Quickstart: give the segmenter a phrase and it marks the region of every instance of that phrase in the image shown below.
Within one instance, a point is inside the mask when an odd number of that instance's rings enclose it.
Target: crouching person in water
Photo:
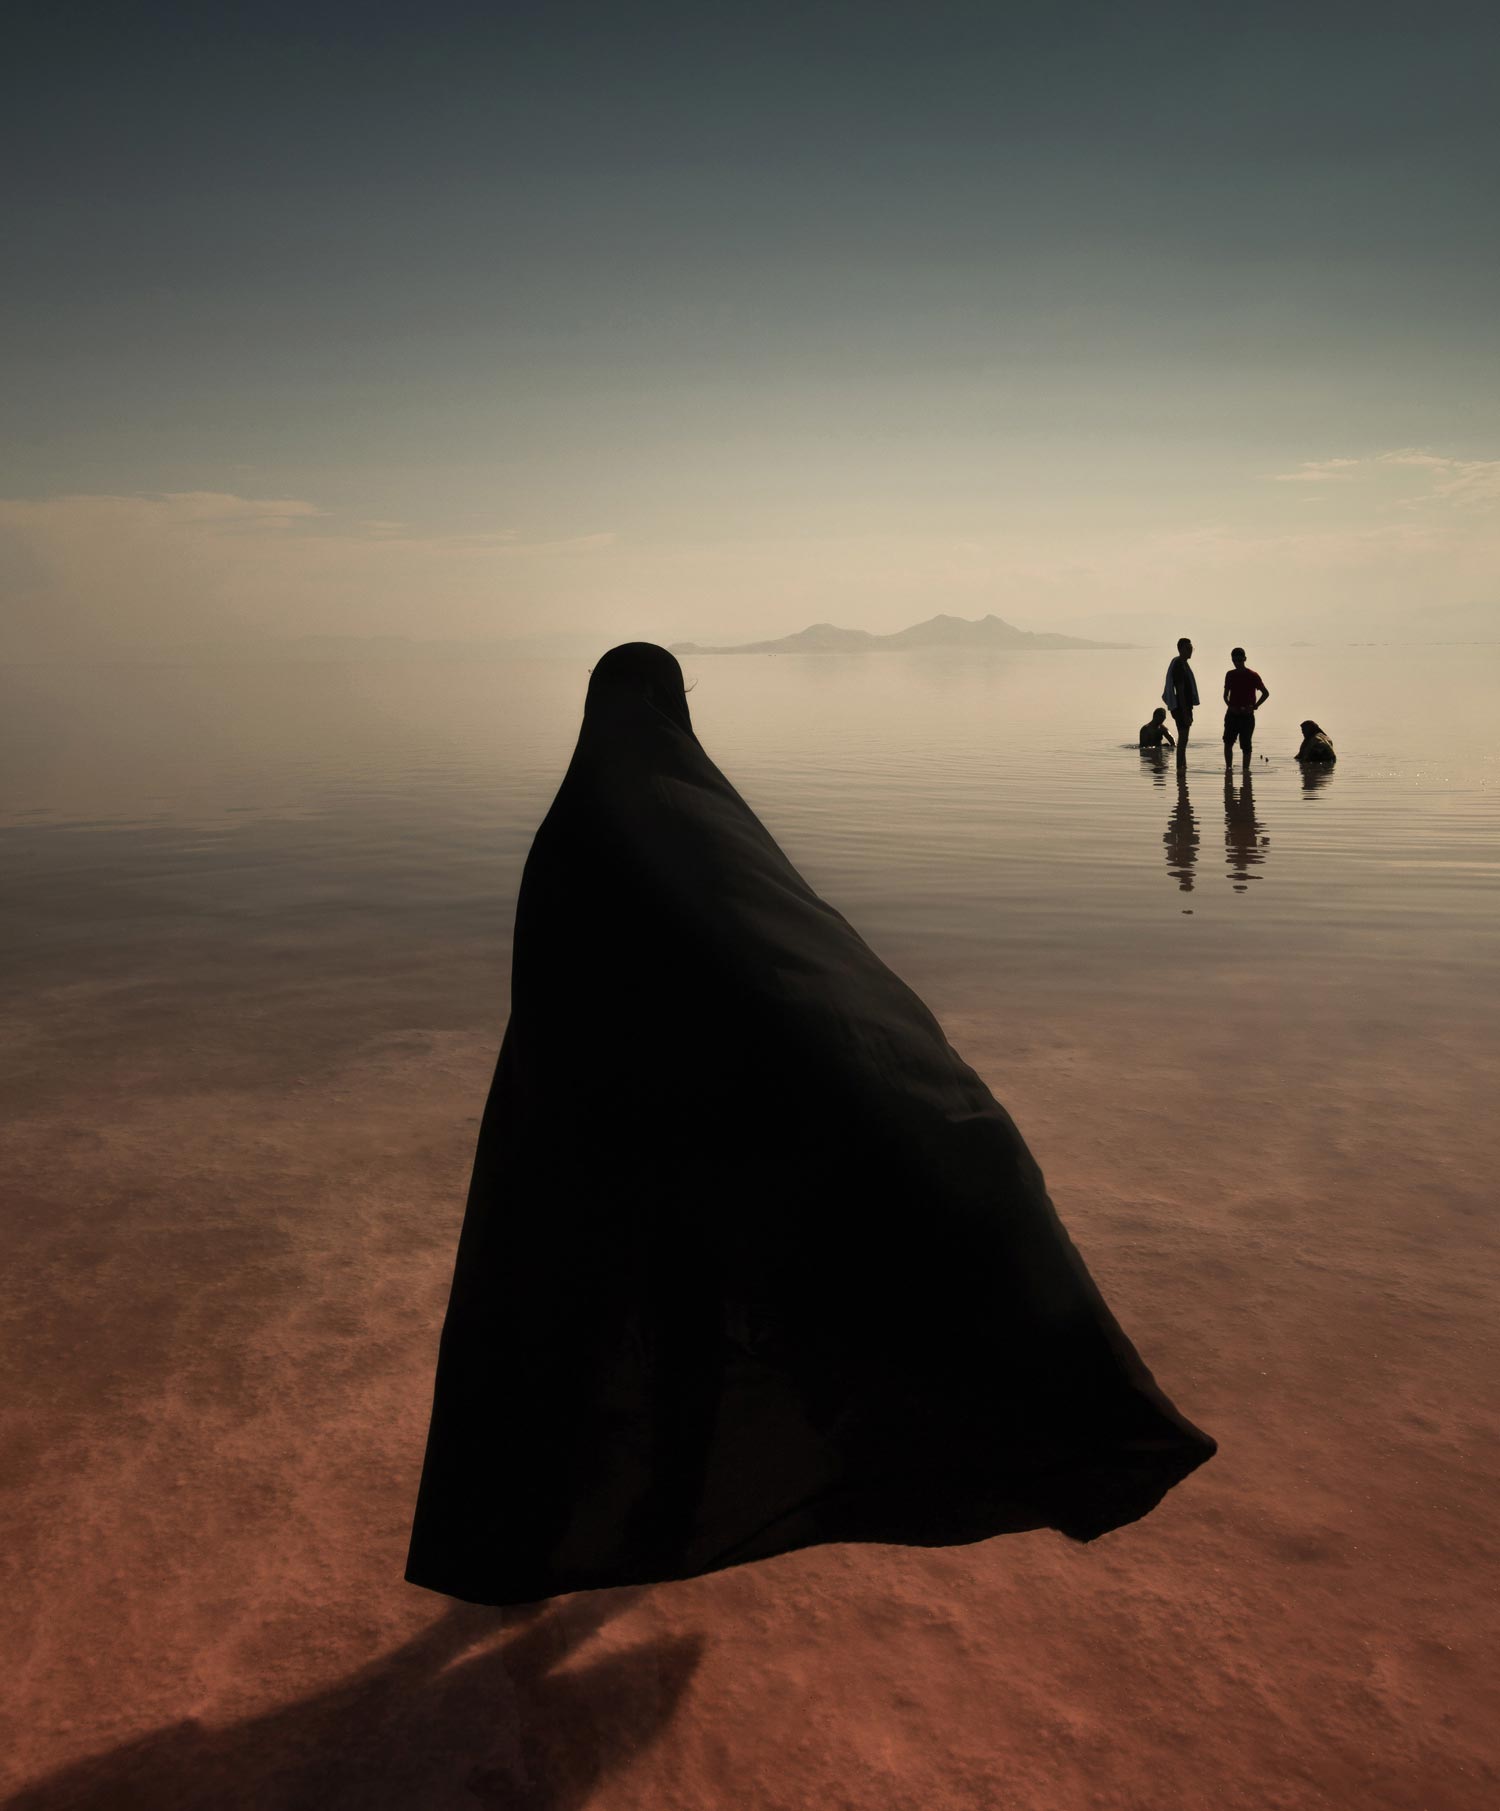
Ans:
[[[1295,758],[1298,762],[1321,763],[1333,763],[1336,759],[1335,750],[1326,733],[1312,720],[1305,720],[1300,725],[1303,739]]]
[[[1176,744],[1173,737],[1166,727],[1166,719],[1167,713],[1165,707],[1158,707],[1154,712],[1151,720],[1140,728],[1138,736],[1139,747],[1143,750],[1155,750],[1162,747],[1175,748]]]

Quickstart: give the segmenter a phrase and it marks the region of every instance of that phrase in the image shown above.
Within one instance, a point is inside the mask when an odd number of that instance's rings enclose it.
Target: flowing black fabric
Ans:
[[[482,1126],[445,1324],[407,1578],[475,1603],[524,1603],[562,1592],[685,1577],[831,1540],[943,1545],[1047,1525],[1084,1541],[1141,1516],[1215,1448],[1159,1391],[1107,1308],[1057,1217],[1022,1136],[919,1000],[805,882],[694,738],[676,660],[649,644],[627,644],[595,667],[575,757],[530,852],[518,900],[511,1014]]]

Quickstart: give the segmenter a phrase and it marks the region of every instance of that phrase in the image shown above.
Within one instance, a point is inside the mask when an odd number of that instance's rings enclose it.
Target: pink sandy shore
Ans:
[[[1496,1802],[1500,1709],[1496,1670],[1497,1422],[1493,1355],[1494,1157],[1482,1051],[1472,1033],[1431,1034],[1400,1063],[1348,1036],[1333,1065],[1283,1032],[1275,1002],[1244,1003],[1223,1051],[1093,1015],[1022,1036],[976,1013],[946,1012],[949,1035],[1016,1115],[1108,1299],[1176,1401],[1221,1441],[1220,1455],[1144,1522],[1083,1549],[1043,1534],[942,1551],[830,1547],[680,1585],[578,1596],[520,1615],[455,1606],[401,1580],[435,1350],[477,1114],[493,1063],[494,1033],[413,1034],[368,1046],[340,1070],[216,1081],[212,1062],[99,1056],[69,1095],[21,1092],[0,1172],[6,1207],[4,1791],[14,1811],[265,1811],[496,1807],[793,1811],[1184,1811],[1193,1806],[1477,1811]]]

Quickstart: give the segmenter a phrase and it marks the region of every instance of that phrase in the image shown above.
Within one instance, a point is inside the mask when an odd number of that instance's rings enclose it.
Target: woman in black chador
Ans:
[[[1044,1525],[1085,1541],[1141,1516],[1216,1449],[1160,1392],[1104,1303],[1048,1199],[1040,1172],[1012,1122],[914,995],[807,885],[694,737],[677,660],[652,644],[626,644],[594,668],[575,757],[529,854],[516,911],[512,1011],[482,1126],[437,1369],[435,1400],[406,1576],[414,1583],[479,1603],[509,1605],[580,1589],[685,1577],[823,1542],[961,1543]]]

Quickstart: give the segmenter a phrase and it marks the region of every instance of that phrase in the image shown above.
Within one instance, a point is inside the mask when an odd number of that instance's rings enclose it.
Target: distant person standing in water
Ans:
[[[1193,708],[1199,701],[1198,689],[1189,663],[1193,650],[1191,639],[1184,637],[1179,639],[1177,656],[1169,663],[1162,699],[1164,704],[1171,713],[1178,730],[1177,757],[1179,764],[1184,762],[1193,716]]]
[[[1258,674],[1246,666],[1246,652],[1237,646],[1231,652],[1232,667],[1225,677],[1223,696],[1226,709],[1223,734],[1226,769],[1231,766],[1234,746],[1237,739],[1242,752],[1242,764],[1249,768],[1256,711],[1270,694]]]
[[[1138,733],[1138,741],[1140,749],[1154,751],[1164,745],[1170,749],[1176,746],[1172,736],[1165,726],[1166,710],[1161,706],[1154,711],[1151,721],[1141,727]]]

